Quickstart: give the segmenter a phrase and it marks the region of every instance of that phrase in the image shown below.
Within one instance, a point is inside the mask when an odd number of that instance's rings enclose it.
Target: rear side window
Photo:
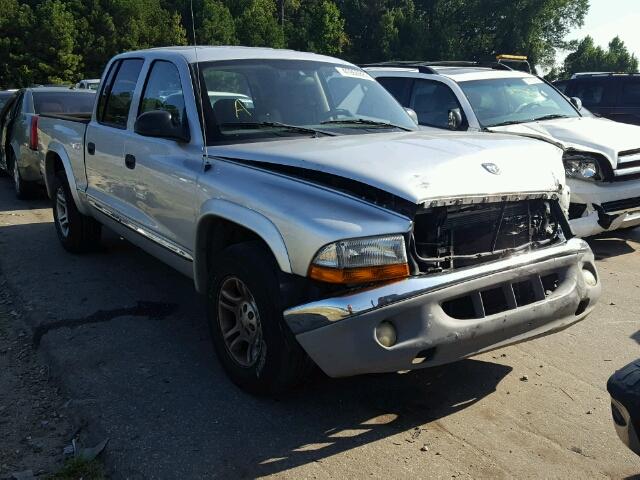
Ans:
[[[417,80],[415,84],[410,106],[417,113],[420,124],[440,128],[448,128],[449,124],[449,110],[461,108],[455,95],[448,86],[439,82],[435,82],[427,80]]]
[[[115,127],[125,129],[133,97],[133,95],[144,61],[141,59],[128,59],[122,61],[116,71],[112,82],[105,82],[105,87],[100,100],[102,108],[100,122]]]
[[[626,81],[624,84],[622,91],[620,105],[622,107],[640,107],[640,78],[634,78]]]
[[[36,114],[89,114],[92,112],[94,103],[96,98],[94,94],[75,92],[33,92],[34,110]]]
[[[162,110],[170,112],[176,125],[183,124],[186,115],[184,97],[182,87],[178,70],[174,64],[166,61],[156,61],[152,66],[147,81],[140,106],[139,114],[155,110]]]
[[[412,78],[392,77],[379,77],[375,79],[388,91],[394,96],[399,103],[406,107],[409,106],[409,102],[411,91],[411,86],[413,82]]]

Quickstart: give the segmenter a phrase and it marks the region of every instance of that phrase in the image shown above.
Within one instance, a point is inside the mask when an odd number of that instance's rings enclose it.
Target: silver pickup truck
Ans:
[[[102,224],[194,279],[196,289],[205,295],[213,341],[219,359],[234,383],[253,393],[268,393],[284,389],[302,378],[315,363],[331,377],[429,367],[563,329],[584,318],[593,309],[601,290],[591,250],[585,242],[573,237],[560,203],[567,195],[559,149],[544,142],[494,134],[418,130],[410,115],[367,73],[349,63],[329,57],[290,51],[236,47],[160,48],[118,55],[107,65],[91,120],[42,117],[39,126],[45,150],[43,169],[60,242],[71,252],[89,251],[98,243]]]

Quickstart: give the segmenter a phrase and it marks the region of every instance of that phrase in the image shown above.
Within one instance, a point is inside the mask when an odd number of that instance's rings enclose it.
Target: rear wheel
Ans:
[[[58,172],[54,180],[52,204],[54,221],[58,237],[61,243],[66,250],[73,253],[80,253],[94,250],[99,246],[101,233],[101,225],[95,219],[81,214],[78,210],[63,172]]]
[[[24,181],[21,176],[17,162],[13,154],[11,152],[10,155],[11,172],[12,176],[14,185],[14,190],[17,198],[22,200],[31,198],[32,194],[33,196],[34,187],[32,183]]]
[[[219,254],[209,282],[207,303],[209,324],[216,353],[224,369],[233,382],[247,392],[260,395],[280,393],[300,382],[312,369],[313,364],[297,342],[285,323],[282,314],[282,304],[276,263],[269,251],[260,242],[248,242],[229,247]]]

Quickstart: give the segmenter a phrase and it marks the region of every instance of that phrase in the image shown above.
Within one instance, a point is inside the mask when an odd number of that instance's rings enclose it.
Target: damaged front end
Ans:
[[[543,193],[489,198],[470,198],[432,201],[416,210],[412,231],[407,234],[407,247],[411,273],[408,278],[386,283],[357,287],[337,296],[293,307],[284,312],[285,320],[303,348],[325,373],[335,377],[366,373],[392,372],[448,363],[496,348],[561,330],[586,317],[594,307],[601,289],[593,255],[588,245],[582,239],[574,238],[556,196]]]

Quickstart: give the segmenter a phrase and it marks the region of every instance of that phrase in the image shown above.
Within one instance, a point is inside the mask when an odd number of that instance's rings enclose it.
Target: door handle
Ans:
[[[126,167],[130,169],[134,169],[136,164],[136,159],[134,155],[128,154],[125,157],[125,163]]]
[[[96,148],[94,143],[93,142],[89,142],[87,145],[87,150],[90,155],[94,155],[95,154],[95,150]]]

